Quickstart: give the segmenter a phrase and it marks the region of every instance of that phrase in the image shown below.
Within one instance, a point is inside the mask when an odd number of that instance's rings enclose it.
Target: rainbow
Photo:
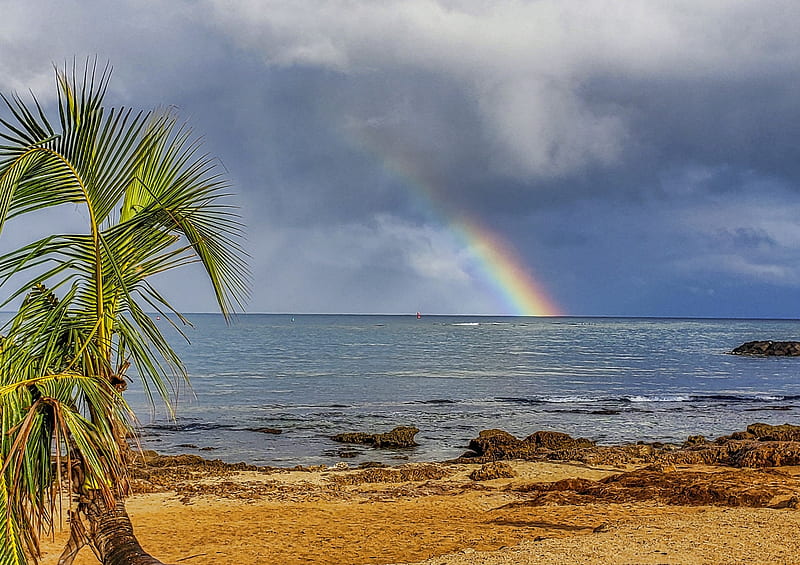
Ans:
[[[495,291],[509,314],[524,316],[563,316],[561,309],[544,288],[533,276],[519,255],[509,242],[474,218],[463,214],[454,214],[439,195],[443,192],[438,187],[442,184],[435,180],[435,175],[425,173],[421,164],[425,162],[424,157],[405,154],[396,148],[382,150],[380,140],[368,134],[368,139],[361,139],[358,144],[361,150],[376,156],[384,169],[400,179],[421,202],[421,206],[435,217],[437,221],[448,227],[453,235],[468,249],[476,260],[484,279]]]
[[[548,294],[540,283],[534,279],[514,249],[498,235],[480,224],[476,220],[462,218],[450,224],[452,229],[463,235],[474,255],[478,260],[487,280],[498,292],[508,309],[516,315],[529,316],[561,316],[561,309]]]

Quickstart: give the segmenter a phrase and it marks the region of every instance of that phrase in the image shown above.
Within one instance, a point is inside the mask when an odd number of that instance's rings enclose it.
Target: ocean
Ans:
[[[189,344],[170,331],[167,320],[158,321],[186,364],[192,388],[178,387],[175,421],[161,408],[153,409],[136,381],[126,394],[140,421],[142,447],[168,454],[191,453],[232,462],[284,466],[367,462],[435,461],[458,457],[481,429],[501,428],[521,438],[538,430],[557,430],[606,444],[643,441],[682,442],[689,435],[722,436],[744,428],[749,422],[800,423],[800,358],[749,358],[726,353],[743,342],[758,339],[785,340],[800,339],[800,321],[760,320],[484,317],[343,315],[240,315],[230,327],[217,314],[190,315]],[[385,432],[399,425],[416,425],[418,447],[401,450],[381,450],[332,442],[330,435],[351,431]]]

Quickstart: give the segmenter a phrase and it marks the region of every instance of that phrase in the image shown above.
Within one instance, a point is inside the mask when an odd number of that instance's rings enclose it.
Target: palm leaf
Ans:
[[[172,412],[171,400],[188,377],[185,367],[146,308],[188,323],[151,283],[153,276],[197,261],[203,266],[222,314],[228,319],[248,298],[250,277],[243,248],[243,228],[214,160],[201,152],[199,141],[170,112],[142,112],[124,108],[110,109],[103,105],[111,70],[90,60],[81,69],[76,63],[57,71],[58,119],[50,119],[35,97],[29,103],[17,96],[1,96],[6,112],[0,119],[0,226],[32,211],[76,203],[86,212],[87,224],[84,233],[47,236],[0,256],[0,286],[8,290],[0,307],[25,296],[15,317],[1,329],[0,344],[0,476],[0,528],[6,528],[0,542],[0,565],[21,563],[20,544],[36,555],[40,532],[52,529],[60,474],[76,462],[83,469],[87,484],[70,487],[97,490],[110,499],[125,481],[121,441],[134,416],[117,389],[132,364],[152,401],[158,395]]]
[[[14,505],[12,501],[6,478],[7,473],[0,473],[0,565],[25,565],[26,561],[21,538],[19,532],[18,518],[14,514],[13,509]],[[3,459],[0,455],[0,465],[3,465]]]

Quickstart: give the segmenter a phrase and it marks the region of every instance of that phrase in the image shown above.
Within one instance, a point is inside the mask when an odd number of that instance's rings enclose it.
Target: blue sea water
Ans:
[[[188,368],[193,390],[183,388],[178,396],[176,421],[166,417],[163,410],[153,411],[137,383],[127,394],[142,425],[142,447],[165,453],[197,453],[206,457],[264,465],[335,464],[344,445],[331,441],[332,434],[354,431],[383,432],[401,424],[419,427],[418,448],[392,451],[356,447],[357,457],[344,460],[352,464],[368,461],[442,460],[462,455],[469,440],[482,429],[500,428],[522,437],[539,430],[556,430],[606,443],[646,441],[680,442],[693,433],[714,437],[737,431],[754,422],[800,424],[800,358],[752,358],[729,355],[731,348],[754,339],[790,340],[800,338],[800,322],[785,320],[745,320],[485,317],[310,315],[242,315],[229,327],[216,315],[191,315],[194,327],[187,330],[190,345],[176,336],[171,339]],[[276,428],[281,434],[258,433],[257,428]],[[168,323],[161,319],[165,333],[169,334]]]

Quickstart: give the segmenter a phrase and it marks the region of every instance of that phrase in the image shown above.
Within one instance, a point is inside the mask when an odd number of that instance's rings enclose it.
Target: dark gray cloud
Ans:
[[[800,101],[800,5],[792,1],[739,1],[673,2],[400,0],[383,2],[291,0],[203,2],[0,2],[0,90],[34,90],[46,99],[53,94],[51,63],[96,55],[113,63],[112,102],[140,107],[175,105],[225,166],[247,221],[256,282],[251,311],[509,313],[475,249],[454,226],[458,217],[473,218],[505,240],[568,314],[796,316],[800,306],[799,145],[796,140]],[[193,311],[211,308],[206,288],[180,295],[180,306]],[[5,237],[5,246],[22,240],[37,221]],[[180,278],[164,277],[167,289],[177,288]]]

